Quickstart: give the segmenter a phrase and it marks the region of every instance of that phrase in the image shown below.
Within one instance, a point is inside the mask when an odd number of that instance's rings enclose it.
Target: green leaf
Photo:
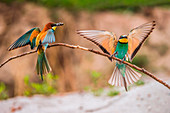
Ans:
[[[8,96],[5,84],[1,82],[0,83],[0,99],[7,99],[8,97]]]
[[[112,97],[113,96],[119,95],[120,93],[121,92],[114,90],[113,92],[112,90],[108,92],[107,95]]]
[[[96,79],[100,77],[101,75],[101,73],[94,71],[92,71],[91,76]]]
[[[29,75],[26,75],[24,78],[24,82],[27,86],[29,83]]]
[[[95,89],[97,90],[93,89],[92,91],[95,96],[100,96],[103,92],[104,91],[103,88],[98,88],[100,89]]]
[[[140,85],[144,85],[145,83],[145,82],[141,80],[137,80],[139,81],[135,82],[135,85],[140,86]]]

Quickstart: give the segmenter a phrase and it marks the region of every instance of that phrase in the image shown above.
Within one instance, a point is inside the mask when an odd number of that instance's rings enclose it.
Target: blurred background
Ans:
[[[156,27],[153,31],[144,45],[138,53],[133,62],[137,66],[145,68],[158,77],[165,81],[170,80],[170,48],[169,42],[170,38],[170,0],[109,0],[105,1],[99,0],[0,0],[0,61],[1,63],[12,56],[14,56],[25,52],[30,51],[30,47],[23,47],[9,52],[7,49],[13,42],[30,29],[34,27],[39,27],[42,29],[47,22],[62,22],[66,25],[59,27],[55,33],[56,37],[56,42],[60,42],[65,43],[83,46],[89,48],[93,48],[100,51],[100,49],[92,43],[76,34],[76,30],[90,29],[103,30],[107,30],[116,33],[118,37],[123,34],[128,34],[130,30],[144,23],[154,20],[156,21]],[[43,94],[47,95],[61,93],[78,91],[89,91],[98,96],[103,92],[104,88],[110,88],[110,89],[107,95],[112,96],[120,94],[122,92],[114,87],[109,86],[107,82],[112,73],[115,63],[111,62],[105,57],[88,52],[64,47],[54,47],[46,50],[48,60],[52,69],[51,73],[45,76],[45,80],[42,82],[36,72],[35,67],[37,59],[37,55],[36,53],[19,58],[11,61],[5,65],[0,70],[0,99],[7,99],[7,98],[21,95],[30,96],[37,94]],[[129,87],[129,89],[155,81],[146,75],[143,75],[141,80]]]

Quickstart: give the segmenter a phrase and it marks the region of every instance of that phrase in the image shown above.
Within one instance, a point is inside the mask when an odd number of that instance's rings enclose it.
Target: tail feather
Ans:
[[[50,66],[45,54],[44,55],[44,59],[46,60],[42,60],[45,62],[43,62],[46,67],[47,71],[48,72],[52,71],[51,70]]]
[[[36,69],[38,76],[40,73],[39,74],[40,71],[39,60],[37,60]]]
[[[39,54],[38,53],[38,58],[36,68],[38,76],[39,75],[41,75],[41,79],[43,80],[43,74],[47,73],[45,72],[50,72],[51,70],[50,66],[46,57],[45,53],[43,52]]]
[[[123,78],[123,77],[120,72],[117,66],[114,68],[114,69],[113,73],[111,77],[108,82],[109,84],[117,86],[123,86],[124,85]],[[120,75],[121,75],[121,76],[120,77]]]
[[[127,85],[133,84],[133,79],[131,77],[133,74],[129,72],[130,71],[126,69],[125,76],[126,82],[127,80]]]
[[[128,66],[126,66],[125,78],[128,78],[130,82],[129,83],[129,84],[133,84],[133,83],[138,81],[142,75],[134,70]]]
[[[135,77],[137,76],[133,76],[135,75],[131,72],[127,70],[126,72],[126,76],[129,76],[132,81],[136,82],[136,81],[139,79]],[[130,83],[128,84],[130,84],[134,83],[132,82]],[[131,75],[131,76],[130,77],[130,75]]]
[[[117,86],[124,86],[127,92],[127,86],[134,83],[135,81],[136,83],[138,79],[139,80],[141,76],[141,74],[137,72],[128,66],[126,65],[125,77],[124,78],[117,66],[115,68],[111,77],[108,82],[109,84]]]
[[[43,81],[44,68],[43,63],[43,57],[42,57],[39,62],[39,64],[40,70],[39,68],[40,72],[40,73],[42,81]]]
[[[127,83],[125,77],[122,76],[123,80],[123,83],[126,91],[128,91],[127,88]]]

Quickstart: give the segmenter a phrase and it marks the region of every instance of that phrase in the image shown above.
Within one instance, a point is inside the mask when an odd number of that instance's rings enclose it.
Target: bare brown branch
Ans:
[[[11,57],[2,63],[0,64],[0,68],[7,63],[12,60],[23,56],[31,54],[36,52],[36,50],[32,50],[34,51],[27,52],[16,56]]]
[[[109,57],[111,56],[105,53],[103,53],[93,49],[82,47],[78,45],[72,45],[64,43],[55,43],[50,45],[49,44],[48,48],[58,46],[62,46],[74,49],[80,49],[86,51],[87,51],[100,55],[107,57]],[[169,89],[170,89],[170,85],[167,84],[167,83],[153,75],[153,74],[149,72],[143,68],[141,68],[137,66],[132,64],[125,61],[121,62],[143,73],[149,76],[158,82],[165,86]],[[36,52],[36,50],[32,50],[34,51],[27,52],[16,56],[11,57],[1,64],[0,63],[0,68],[7,63],[12,60],[23,56],[31,54]],[[119,61],[123,61],[122,60],[113,56],[112,59]]]

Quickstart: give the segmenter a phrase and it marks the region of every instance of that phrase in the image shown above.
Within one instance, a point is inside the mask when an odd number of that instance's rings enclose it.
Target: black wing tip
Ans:
[[[146,37],[147,38],[152,32],[156,25],[156,21],[151,22],[153,23],[152,27],[150,31]]]
[[[12,49],[8,49],[8,51],[14,50]]]
[[[146,24],[151,23],[156,24],[156,22],[157,21],[154,20],[150,21],[144,24]]]
[[[9,51],[13,50],[11,48],[7,48],[8,52]]]
[[[156,27],[156,21],[152,21],[154,27],[155,25]]]
[[[14,50],[23,46],[20,46],[16,47],[12,48],[14,47],[10,48],[6,49],[9,51]]]
[[[17,48],[12,47],[8,47],[7,50],[10,51],[15,49]]]
[[[14,50],[12,49],[16,49],[13,47],[15,42],[14,43],[10,45],[7,49],[9,51]]]
[[[18,48],[19,47],[14,47],[14,45],[10,45],[12,46],[9,46],[7,50],[10,51]]]

